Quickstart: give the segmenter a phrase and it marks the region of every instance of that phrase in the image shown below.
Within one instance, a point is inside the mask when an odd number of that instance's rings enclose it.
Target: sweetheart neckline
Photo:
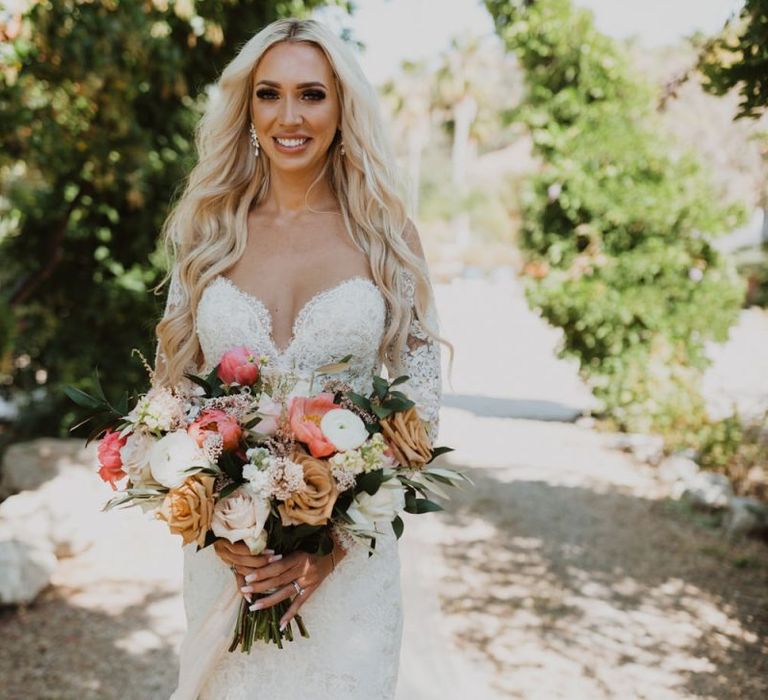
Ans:
[[[297,313],[291,325],[291,335],[288,343],[283,349],[279,348],[273,334],[273,317],[265,302],[258,296],[241,288],[226,276],[219,274],[213,279],[223,282],[242,298],[260,308],[263,313],[267,328],[266,332],[268,340],[277,357],[285,357],[296,342],[299,324],[306,316],[314,305],[321,299],[351,283],[360,282],[366,283],[378,293],[380,297],[384,299],[382,292],[374,281],[362,275],[353,275],[329,287],[322,289],[311,296],[301,307]]]

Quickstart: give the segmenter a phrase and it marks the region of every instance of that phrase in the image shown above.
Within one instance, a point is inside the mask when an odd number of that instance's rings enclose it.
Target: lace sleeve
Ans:
[[[402,385],[402,389],[416,404],[416,409],[422,419],[427,421],[427,433],[433,445],[435,445],[439,429],[439,412],[442,399],[441,355],[440,343],[427,335],[416,316],[414,306],[415,282],[412,274],[407,272],[405,277],[406,297],[410,303],[411,319],[406,345],[400,350],[400,357],[403,368],[403,373],[409,376],[409,380]],[[432,304],[427,312],[427,324],[439,333],[439,322],[436,308]],[[394,365],[390,356],[386,364],[388,375],[393,379]]]
[[[184,302],[184,297],[178,275],[178,263],[174,262],[172,268],[170,282],[164,310],[162,318],[164,318],[177,309]],[[156,340],[155,362],[154,366],[156,371],[163,365],[164,366],[166,362],[166,356],[160,351],[160,342]]]

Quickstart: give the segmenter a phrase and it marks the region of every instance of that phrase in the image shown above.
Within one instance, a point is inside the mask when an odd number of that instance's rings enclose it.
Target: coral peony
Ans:
[[[237,449],[242,433],[242,429],[236,418],[220,409],[207,409],[189,426],[188,432],[199,447],[203,447],[205,440],[209,433],[217,433],[222,436],[224,450],[229,451]]]
[[[320,423],[324,415],[329,411],[339,407],[333,401],[333,393],[324,392],[311,397],[294,396],[291,400],[288,411],[288,417],[291,430],[296,439],[306,444],[312,456],[317,457],[323,457],[333,454],[336,450],[334,445],[323,433],[320,427]]]
[[[257,381],[260,375],[260,368],[258,354],[246,347],[236,347],[223,354],[218,365],[217,374],[221,381],[227,384],[235,383],[245,386],[251,386]]]
[[[110,483],[113,490],[116,490],[116,481],[128,475],[123,469],[123,465],[120,450],[126,444],[127,436],[121,437],[119,433],[108,429],[100,441],[97,450],[98,460],[100,464],[100,468],[97,472],[103,481]]]

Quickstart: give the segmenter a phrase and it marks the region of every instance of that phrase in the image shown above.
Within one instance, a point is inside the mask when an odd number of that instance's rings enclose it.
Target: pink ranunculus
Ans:
[[[105,434],[100,441],[97,450],[98,460],[100,464],[100,468],[97,472],[103,481],[110,483],[113,490],[117,490],[116,481],[128,475],[122,468],[123,466],[120,450],[125,444],[127,440],[127,436],[121,437],[119,432],[107,430]]]
[[[206,438],[210,432],[219,433],[222,438],[224,451],[231,451],[237,449],[242,433],[242,429],[236,418],[220,409],[206,409],[200,415],[189,427],[187,431],[199,447],[203,447]]]
[[[332,454],[337,451],[332,442],[325,437],[319,425],[322,418],[328,411],[338,408],[338,405],[333,402],[334,393],[324,392],[311,397],[294,396],[289,404],[288,415],[289,425],[296,439],[306,444],[313,457],[324,457]]]
[[[257,381],[260,375],[260,367],[257,353],[246,347],[236,347],[223,354],[218,365],[217,375],[225,384],[231,384],[235,382],[243,386],[251,386]]]

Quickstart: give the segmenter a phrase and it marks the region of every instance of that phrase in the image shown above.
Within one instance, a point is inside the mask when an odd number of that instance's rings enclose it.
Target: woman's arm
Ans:
[[[427,335],[416,316],[414,307],[415,281],[411,273],[406,273],[406,296],[411,308],[411,318],[406,345],[400,349],[400,357],[405,373],[410,378],[402,387],[404,392],[416,402],[418,412],[427,422],[427,433],[434,446],[439,430],[439,412],[442,396],[441,353],[440,343]],[[404,237],[412,251],[421,258],[426,266],[425,256],[417,230],[410,219]],[[439,320],[435,306],[431,304],[426,313],[426,321],[430,328],[439,333]],[[394,361],[390,355],[386,365],[390,378],[394,378]]]

